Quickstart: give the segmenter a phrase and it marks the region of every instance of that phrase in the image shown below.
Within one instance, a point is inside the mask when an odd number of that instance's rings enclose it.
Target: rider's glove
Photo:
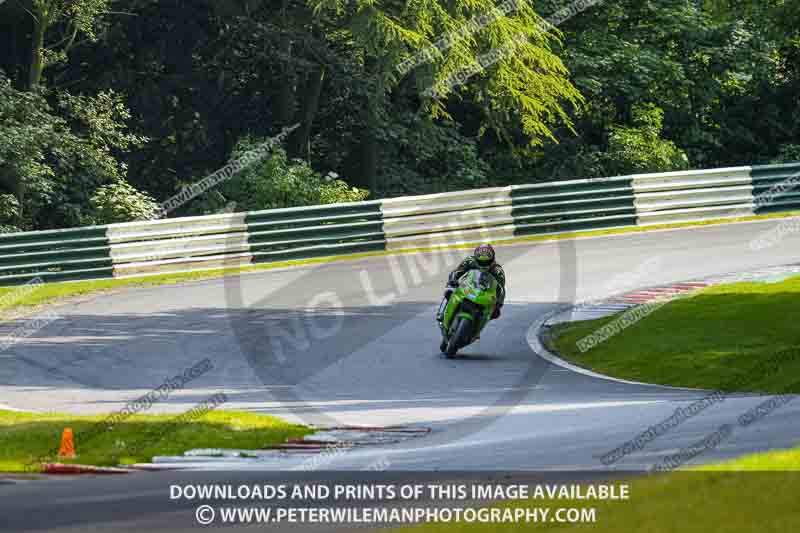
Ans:
[[[448,278],[448,280],[447,285],[451,287],[457,287],[458,285],[458,280],[454,273],[451,273]]]

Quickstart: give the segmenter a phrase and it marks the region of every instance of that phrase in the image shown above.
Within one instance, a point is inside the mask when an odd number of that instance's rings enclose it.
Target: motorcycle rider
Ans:
[[[499,288],[497,304],[491,318],[496,319],[500,317],[501,311],[505,297],[505,287],[506,281],[505,274],[501,266],[495,260],[495,250],[490,244],[486,243],[476,247],[472,254],[463,260],[453,272],[449,275],[446,289],[436,317],[437,321],[442,322],[444,315],[444,311],[448,301],[454,290],[458,285],[458,281],[468,270],[478,269],[492,274],[498,282]]]

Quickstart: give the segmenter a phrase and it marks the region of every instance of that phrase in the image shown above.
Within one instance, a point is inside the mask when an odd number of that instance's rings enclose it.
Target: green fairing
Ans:
[[[493,275],[488,272],[476,268],[465,273],[459,280],[459,284],[451,296],[445,309],[441,326],[443,337],[442,347],[444,352],[449,356],[455,355],[457,350],[470,344],[476,340],[485,326],[490,321],[498,300],[498,282]],[[466,300],[475,305],[463,305]],[[461,325],[466,321],[467,325]]]

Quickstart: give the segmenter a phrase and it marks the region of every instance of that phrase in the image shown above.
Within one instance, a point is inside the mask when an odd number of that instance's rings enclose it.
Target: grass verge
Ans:
[[[792,449],[780,450],[746,455],[732,460],[720,463],[703,465],[692,468],[696,471],[727,471],[750,472],[772,472],[776,471],[785,472],[800,472],[800,448],[794,448]],[[800,479],[800,473],[796,476]]]
[[[118,279],[88,280],[84,281],[47,283],[32,291],[17,298],[8,294],[14,291],[15,287],[0,287],[0,319],[11,314],[26,311],[41,305],[58,302],[69,298],[110,291],[130,287],[146,287],[217,278],[229,275],[288,267],[326,263],[388,255],[432,251],[442,248],[433,246],[401,250],[366,252],[349,255],[291,260],[241,267],[134,277]],[[496,246],[517,245],[535,242],[570,239],[693,227],[782,218],[800,215],[800,210],[791,212],[763,215],[755,215],[730,219],[719,219],[648,226],[637,226],[581,231],[566,233],[525,236],[498,242]],[[456,249],[471,249],[474,244],[447,246]]]
[[[800,299],[800,276],[775,283],[736,283],[705,289],[694,295],[670,302],[583,353],[578,347],[578,342],[620,316],[561,324],[554,327],[548,344],[566,360],[606,375],[643,382],[728,391],[744,391],[777,393],[800,392],[800,330],[797,326],[797,310]]]
[[[211,411],[185,422],[176,423],[177,415],[134,415],[116,423],[107,430],[97,431],[97,424],[103,424],[110,415],[81,416],[53,413],[45,414],[0,410],[0,472],[26,472],[37,471],[40,463],[50,461],[104,466],[148,462],[156,455],[178,455],[191,448],[230,448],[257,449],[284,442],[288,438],[301,437],[313,431],[308,427],[290,424],[278,418],[246,412],[219,410]],[[75,460],[56,459],[62,433],[65,427],[72,427],[77,456]],[[82,441],[82,435],[93,434],[88,442]]]
[[[627,531],[638,531],[650,533],[704,533],[715,531],[754,533],[795,531],[800,523],[800,513],[795,494],[800,488],[800,448],[754,454],[716,464],[699,466],[666,474],[643,476],[614,481],[614,485],[628,484],[630,499],[617,501],[532,499],[511,501],[495,506],[501,509],[549,509],[546,521],[537,523],[493,524],[469,524],[463,523],[431,524],[415,528],[415,532],[474,533],[536,531],[585,531],[595,533],[615,533]],[[559,508],[594,509],[595,522],[573,523],[551,522]]]
[[[507,524],[470,524],[464,523],[430,524],[412,530],[419,532],[474,533],[534,531],[585,531],[595,533],[641,532],[654,533],[707,533],[712,531],[765,533],[795,531],[800,523],[800,509],[796,501],[796,492],[800,487],[800,477],[797,473],[731,472],[682,472],[613,482],[617,485],[625,483],[629,484],[629,499],[616,501],[558,500],[520,500],[497,506],[501,508],[523,509],[548,508],[549,512],[544,522]],[[555,518],[558,508],[595,509],[594,523],[558,523],[549,521]]]

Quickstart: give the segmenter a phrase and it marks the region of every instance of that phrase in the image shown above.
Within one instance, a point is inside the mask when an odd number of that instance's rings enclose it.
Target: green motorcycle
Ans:
[[[446,305],[440,325],[443,336],[440,349],[448,357],[453,357],[458,350],[470,344],[478,339],[482,330],[490,320],[498,301],[498,294],[499,286],[497,280],[489,273],[478,269],[474,269],[469,271],[460,278]]]

